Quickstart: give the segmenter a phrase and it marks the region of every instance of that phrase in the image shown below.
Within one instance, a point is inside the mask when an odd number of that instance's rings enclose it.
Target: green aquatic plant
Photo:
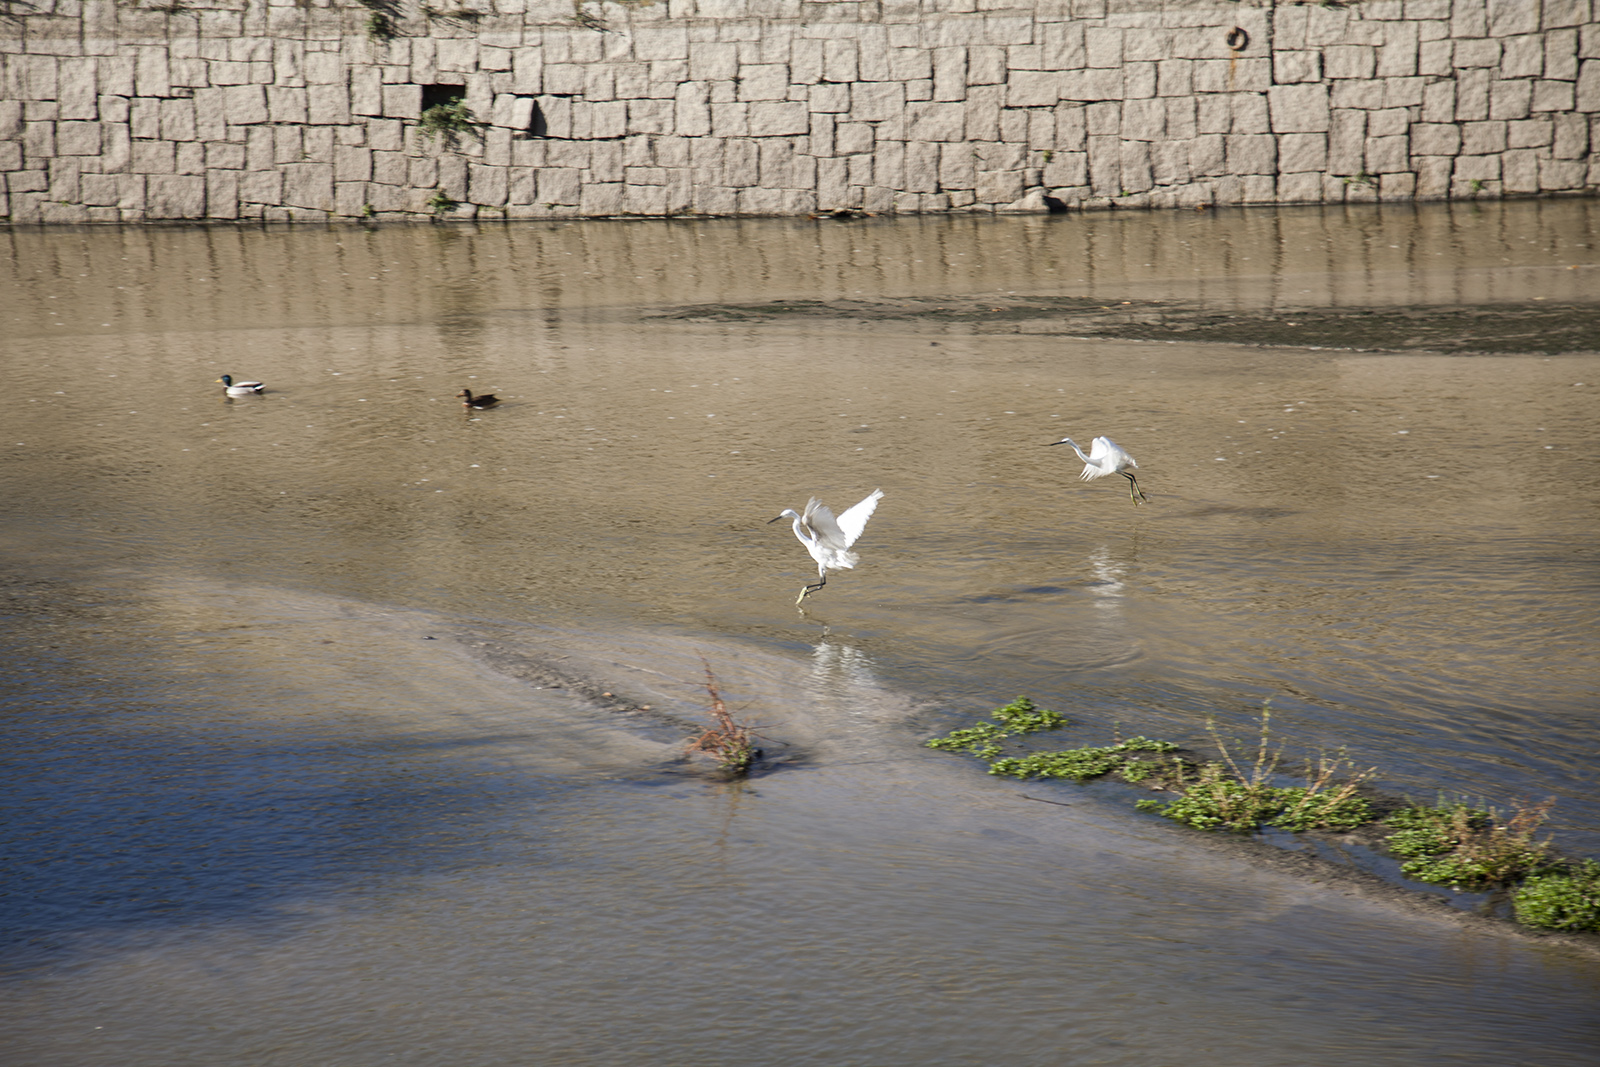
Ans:
[[[1021,779],[1040,778],[1064,778],[1082,782],[1118,771],[1125,781],[1143,781],[1155,773],[1153,761],[1130,757],[1130,753],[1147,751],[1162,752],[1175,750],[1177,746],[1171,743],[1154,741],[1139,737],[1115,745],[1036,753],[1020,757],[1004,757],[991,760],[990,774]]]
[[[1589,858],[1563,869],[1548,870],[1533,874],[1520,884],[1513,895],[1513,903],[1517,920],[1530,927],[1555,930],[1600,932],[1600,864]]]
[[[418,127],[424,137],[430,141],[437,137],[442,139],[446,147],[453,149],[458,145],[461,133],[481,137],[481,130],[486,124],[477,119],[462,97],[428,106],[421,112]]]
[[[1533,840],[1554,802],[1553,798],[1540,804],[1518,803],[1508,819],[1494,808],[1474,807],[1462,801],[1406,808],[1389,816],[1384,823],[1393,829],[1385,841],[1390,851],[1403,858],[1402,873],[1415,880],[1473,890],[1505,886],[1533,874],[1545,864],[1549,842]]]
[[[437,216],[447,214],[459,206],[459,202],[453,198],[441,187],[436,190],[435,194],[425,202],[427,207]]]
[[[1051,710],[1038,708],[1027,696],[1020,696],[1014,701],[993,711],[993,721],[980,721],[970,727],[956,729],[944,736],[930,739],[925,742],[926,747],[947,751],[966,751],[984,760],[992,760],[1001,753],[1000,742],[1009,737],[1058,728],[1066,723],[1065,717]]]
[[[1176,767],[1178,780],[1172,788],[1182,795],[1166,805],[1145,803],[1140,807],[1198,829],[1248,833],[1267,825],[1294,832],[1321,829],[1349,830],[1375,819],[1369,803],[1359,795],[1360,786],[1374,771],[1357,772],[1343,752],[1334,757],[1323,756],[1305,765],[1303,786],[1281,786],[1273,784],[1280,775],[1282,752],[1272,746],[1270,701],[1263,705],[1255,755],[1247,764],[1238,759],[1213,726],[1209,730],[1224,761],[1203,764],[1190,776],[1186,768]]]

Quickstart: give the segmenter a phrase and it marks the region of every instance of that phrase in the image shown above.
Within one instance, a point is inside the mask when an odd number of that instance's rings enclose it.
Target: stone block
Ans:
[[[58,118],[62,120],[93,120],[98,118],[98,92],[96,73],[98,61],[92,57],[62,57],[59,62],[57,84]]]
[[[1414,157],[1413,161],[1417,175],[1416,194],[1419,198],[1436,199],[1449,195],[1454,159],[1447,157]]]
[[[1414,155],[1423,156],[1454,156],[1462,150],[1461,128],[1453,124],[1420,123],[1410,126],[1411,150]]]
[[[1125,83],[1120,68],[1095,68],[1062,72],[1058,95],[1062,100],[1087,101],[1120,100],[1124,97]]]
[[[1541,4],[1522,0],[1487,0],[1487,18],[1488,32],[1497,37],[1537,32],[1539,28]]]
[[[339,182],[367,182],[373,180],[373,153],[367,148],[355,146],[338,146],[334,152],[334,181]]]
[[[625,101],[627,120],[626,133],[631,134],[663,134],[672,132],[674,125],[674,111],[673,102],[656,100],[636,100]]]
[[[564,205],[579,205],[582,199],[582,172],[576,169],[566,168],[549,168],[540,170],[537,174],[537,202]]]
[[[1327,169],[1327,135],[1323,133],[1294,133],[1281,135],[1278,140],[1278,169],[1279,173],[1321,172]]]
[[[205,177],[205,217],[217,219],[234,219],[239,217],[240,186],[240,175],[237,171],[222,170],[207,173]]]
[[[174,142],[158,140],[134,140],[131,146],[131,168],[134,173],[153,175],[176,174],[176,146]]]
[[[1509,120],[1525,118],[1530,114],[1531,108],[1533,84],[1529,79],[1494,81],[1490,87],[1490,97],[1489,118],[1499,120]]]
[[[827,82],[848,83],[857,81],[860,76],[858,60],[857,41],[845,39],[831,39],[823,42],[823,57],[822,80]]]
[[[198,219],[206,216],[206,182],[203,177],[171,174],[152,175],[146,180],[145,211],[147,217],[153,219]]]
[[[966,99],[967,83],[967,53],[965,48],[948,47],[933,49],[933,99],[937,101],[960,101]]]
[[[977,202],[984,204],[1008,204],[1021,199],[1023,192],[1022,174],[1014,171],[979,171],[976,176],[975,191]]]
[[[1120,28],[1090,25],[1084,29],[1085,53],[1086,66],[1098,68],[1120,68],[1123,62],[1123,39],[1124,31]]]
[[[178,142],[176,146],[176,154],[175,169],[178,174],[204,174],[206,169],[205,158],[205,146],[197,142]]]
[[[352,70],[349,83],[350,91],[350,109],[353,114],[365,116],[379,116],[383,114],[383,88],[381,71],[374,67],[361,67]]]
[[[1276,84],[1284,85],[1320,81],[1322,77],[1322,53],[1315,51],[1280,51],[1273,55],[1273,79]]]
[[[901,118],[905,110],[906,104],[904,86],[896,82],[859,82],[852,87],[850,117],[852,121],[881,121]]]
[[[1087,54],[1083,21],[1047,22],[1040,26],[1040,56],[1042,68],[1048,70],[1065,70],[1078,69],[1087,65]]]
[[[1422,105],[1424,92],[1428,84],[1428,80],[1420,77],[1410,78],[1394,77],[1383,80],[1383,108],[1416,107]]]
[[[992,85],[1004,84],[1007,74],[1004,49],[996,47],[974,46],[967,49],[967,78],[969,86]]]
[[[1158,98],[1125,101],[1121,110],[1120,136],[1127,140],[1154,141],[1166,136],[1166,102]]]
[[[382,87],[383,95],[383,116],[394,119],[420,119],[422,85],[410,84],[387,84]]]
[[[121,188],[122,176],[109,174],[85,174],[80,177],[80,201],[86,206],[115,206],[119,203],[122,193]]]
[[[1012,108],[1031,107],[1053,107],[1060,97],[1060,86],[1063,79],[1059,73],[1051,71],[1036,71],[1019,70],[1012,71],[1006,85],[1005,105]]]
[[[60,156],[98,156],[101,151],[101,127],[98,122],[80,121],[62,121],[56,125],[56,153]]]
[[[1323,133],[1329,129],[1330,112],[1327,88],[1321,84],[1274,86],[1268,93],[1270,128],[1278,133]]]
[[[1577,111],[1587,113],[1600,112],[1600,59],[1587,59],[1582,63],[1576,85],[1575,106]]]
[[[1575,29],[1549,30],[1543,35],[1544,47],[1542,76],[1550,79],[1573,80],[1577,77],[1578,65],[1578,34]],[[1600,31],[1600,22],[1596,22],[1596,29]]]
[[[509,168],[502,166],[488,166],[473,163],[468,165],[468,201],[481,206],[497,207],[505,205],[508,198],[510,173]]]
[[[1489,118],[1489,99],[1490,79],[1489,72],[1484,70],[1461,71],[1456,80],[1456,121],[1484,120]]]
[[[305,88],[283,87],[273,85],[266,87],[269,120],[274,123],[293,123],[304,124],[307,120],[307,100]]]
[[[1163,60],[1157,64],[1157,95],[1165,97],[1190,97],[1194,92],[1194,63],[1189,60]]]
[[[288,163],[281,168],[284,176],[283,203],[287,207],[329,211],[334,210],[333,179],[333,168],[331,164],[321,163]]]
[[[738,100],[743,101],[781,101],[787,99],[790,82],[788,65],[784,64],[741,64],[739,71]]]
[[[1586,161],[1556,159],[1540,157],[1538,161],[1539,181],[1540,191],[1549,192],[1571,191],[1582,189],[1586,184],[1588,167]]]
[[[1533,82],[1533,92],[1530,108],[1532,112],[1572,112],[1575,106],[1575,83],[1566,81],[1538,79]]]
[[[223,101],[225,114],[229,125],[245,125],[270,122],[265,87],[257,85],[228,86],[224,91]]]
[[[1120,140],[1114,137],[1090,135],[1088,156],[1090,187],[1093,195],[1111,197],[1121,196],[1122,190]]]
[[[1400,135],[1406,133],[1410,124],[1410,114],[1406,108],[1377,110],[1368,114],[1367,136],[1371,137]]]
[[[1232,134],[1226,136],[1225,150],[1228,171],[1237,175],[1275,173],[1277,169],[1276,152],[1276,139],[1270,135]]]
[[[809,133],[809,113],[804,103],[781,101],[757,101],[749,104],[749,130],[752,137],[774,137],[803,135]]]
[[[1272,128],[1270,119],[1269,98],[1266,93],[1236,93],[1231,95],[1230,102],[1232,113],[1231,132],[1238,134],[1264,134],[1270,132]]]
[[[1510,193],[1535,193],[1540,190],[1539,179],[1539,162],[1537,153],[1532,150],[1509,150],[1501,155],[1501,178],[1503,191]]]
[[[1322,175],[1315,173],[1288,173],[1278,175],[1277,194],[1280,203],[1300,204],[1317,203],[1322,201],[1323,197]]]
[[[849,112],[851,107],[851,87],[847,84],[818,83],[808,87],[807,96],[809,110],[813,113],[826,113],[837,114]]]
[[[1365,172],[1371,174],[1390,174],[1409,170],[1410,160],[1409,138],[1404,135],[1393,136],[1367,137],[1365,149]]]
[[[1418,25],[1413,22],[1398,22],[1384,29],[1384,42],[1377,52],[1376,76],[1382,78],[1418,76],[1420,38]]]
[[[1501,41],[1492,38],[1464,39],[1457,38],[1454,42],[1452,60],[1456,69],[1481,68],[1495,67],[1499,65],[1501,53]]]
[[[166,97],[171,95],[171,74],[167,49],[163,46],[141,46],[136,48],[134,73],[135,95],[146,97]]]
[[[1417,73],[1422,76],[1439,77],[1449,76],[1453,69],[1453,52],[1454,42],[1448,38],[1420,42],[1419,46],[1418,65]]]
[[[1366,127],[1367,113],[1359,110],[1334,110],[1331,116],[1329,139],[1329,151],[1328,172],[1337,175],[1353,175],[1363,172],[1365,168]]]
[[[1500,78],[1525,78],[1538,77],[1543,74],[1544,42],[1542,35],[1530,34],[1502,40],[1499,73]]]
[[[1324,75],[1330,79],[1344,79],[1365,80],[1374,77],[1377,64],[1377,52],[1375,48],[1358,45],[1335,45],[1324,50],[1322,63]]]
[[[965,138],[966,109],[963,104],[954,102],[913,104],[908,107],[908,136],[913,140],[931,142],[956,142]]]
[[[626,195],[626,186],[620,182],[613,183],[589,183],[583,187],[578,208],[582,214],[590,216],[616,216],[625,213]]]
[[[633,34],[633,53],[639,60],[687,60],[690,56],[690,44],[687,30],[681,26],[636,27]]]
[[[1582,159],[1588,154],[1590,143],[1590,131],[1588,122],[1582,115],[1566,114],[1559,114],[1554,117],[1554,136],[1552,154],[1557,159]]]

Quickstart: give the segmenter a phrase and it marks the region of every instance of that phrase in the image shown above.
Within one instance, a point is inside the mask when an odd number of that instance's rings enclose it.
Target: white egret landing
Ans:
[[[818,564],[819,581],[802,588],[795,604],[800,604],[812,593],[825,586],[827,569],[851,569],[858,561],[858,555],[848,550],[859,537],[883,494],[880,488],[837,517],[815,497],[811,498],[802,514],[786,508],[768,524],[784,518],[792,518],[794,534]]]
[[[1136,505],[1147,499],[1139,488],[1135,477],[1129,469],[1139,467],[1132,456],[1105,436],[1100,436],[1093,439],[1090,452],[1087,456],[1078,445],[1068,437],[1049,444],[1053,445],[1066,444],[1071,446],[1085,465],[1079,477],[1087,482],[1116,472],[1127,478],[1130,484],[1130,497]]]

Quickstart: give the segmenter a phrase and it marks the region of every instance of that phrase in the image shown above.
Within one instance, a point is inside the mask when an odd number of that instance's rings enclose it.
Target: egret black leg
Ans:
[[[825,584],[825,574],[821,574],[817,583],[807,585],[803,587],[801,592],[795,603],[800,604],[812,593],[822,588]]]
[[[1136,478],[1130,473],[1126,471],[1118,471],[1130,481],[1130,498],[1136,505],[1140,502],[1147,499],[1140,489],[1138,488]]]

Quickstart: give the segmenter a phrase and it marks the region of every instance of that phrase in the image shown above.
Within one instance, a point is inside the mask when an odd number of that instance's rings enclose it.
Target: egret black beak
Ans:
[[[785,517],[781,515],[777,516],[770,520],[767,520],[767,524],[771,524],[778,521]]]

